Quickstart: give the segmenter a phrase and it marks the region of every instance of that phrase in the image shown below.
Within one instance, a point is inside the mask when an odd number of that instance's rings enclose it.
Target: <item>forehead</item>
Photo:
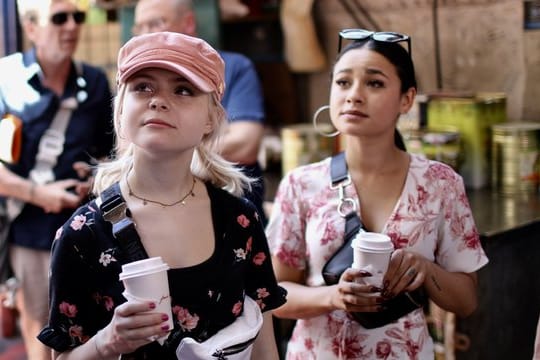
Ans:
[[[135,22],[143,22],[148,20],[152,20],[160,18],[167,18],[173,16],[175,12],[175,8],[172,1],[152,0],[145,0],[139,2],[136,7],[135,12]]]
[[[51,12],[57,9],[70,9],[77,8],[80,1],[74,0],[18,0],[17,4],[19,13],[23,14],[31,13],[35,14],[39,16],[47,16]]]
[[[394,65],[379,53],[370,49],[364,47],[362,48],[352,49],[343,54],[339,60],[335,63],[333,74],[335,75],[343,71],[357,71],[361,70],[363,72],[368,69],[377,69],[382,71],[388,75],[393,75],[397,76],[397,70]]]

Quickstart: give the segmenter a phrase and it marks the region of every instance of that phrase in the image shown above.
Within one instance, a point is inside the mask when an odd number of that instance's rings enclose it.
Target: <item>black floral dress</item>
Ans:
[[[241,315],[244,294],[257,301],[263,312],[276,308],[285,302],[286,291],[278,286],[272,268],[266,237],[254,206],[249,201],[235,197],[225,191],[206,183],[207,190],[211,200],[212,216],[215,235],[215,251],[209,259],[197,265],[184,268],[172,268],[168,272],[174,327],[163,346],[155,342],[140,348],[133,354],[123,355],[122,359],[176,359],[175,350],[181,339],[188,336],[202,342]],[[124,288],[119,278],[122,265],[130,261],[123,254],[116,239],[112,235],[110,223],[105,221],[97,204],[93,201],[78,209],[56,234],[52,249],[50,284],[50,312],[49,323],[37,337],[46,345],[60,352],[66,351],[83,344],[111,321],[114,308],[127,300],[122,295]],[[170,251],[182,251],[181,242]]]

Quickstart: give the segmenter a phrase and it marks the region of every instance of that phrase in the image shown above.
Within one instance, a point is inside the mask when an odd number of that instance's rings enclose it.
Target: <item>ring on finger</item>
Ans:
[[[411,268],[406,272],[406,276],[407,275],[411,277],[415,276],[416,272],[417,271],[413,268]]]

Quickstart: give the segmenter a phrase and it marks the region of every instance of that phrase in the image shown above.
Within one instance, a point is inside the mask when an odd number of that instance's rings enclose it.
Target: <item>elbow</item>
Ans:
[[[478,302],[475,296],[473,299],[472,299],[463,306],[457,311],[456,310],[456,315],[461,318],[465,318],[473,314],[476,310],[478,306]]]

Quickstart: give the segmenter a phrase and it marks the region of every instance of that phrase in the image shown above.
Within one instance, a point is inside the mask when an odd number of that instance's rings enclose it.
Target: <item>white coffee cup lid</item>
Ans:
[[[161,257],[153,257],[151,258],[145,259],[128,263],[122,266],[122,271],[119,275],[120,280],[122,280],[134,277],[155,273],[157,272],[169,270],[169,266],[163,261]]]
[[[395,249],[391,240],[387,235],[379,233],[367,232],[360,232],[351,243],[351,247],[355,248],[359,248],[367,252],[380,253],[392,252]]]

